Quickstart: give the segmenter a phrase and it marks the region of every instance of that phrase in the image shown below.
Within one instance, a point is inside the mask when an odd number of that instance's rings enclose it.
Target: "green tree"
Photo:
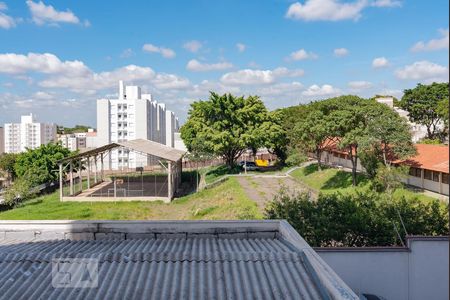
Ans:
[[[237,158],[247,149],[257,149],[264,146],[273,147],[275,141],[278,137],[277,133],[283,135],[283,130],[281,126],[273,121],[273,117],[269,113],[261,100],[257,96],[241,97],[236,97],[230,94],[225,94],[221,96],[215,93],[211,92],[209,100],[205,101],[197,101],[192,104],[188,114],[188,119],[181,129],[181,136],[189,151],[196,149],[202,149],[203,152],[212,154],[223,157],[230,168],[235,164]]]
[[[313,152],[315,155],[318,162],[318,169],[321,170],[321,158],[323,151],[326,147],[326,141],[333,137],[333,134],[331,130],[330,122],[326,116],[319,110],[312,110],[304,119],[297,123],[297,125],[294,129],[296,141],[303,145],[303,148],[307,151]]]
[[[4,153],[0,155],[0,169],[4,171],[8,174],[9,179],[14,180],[16,176],[16,174],[14,166],[18,155],[14,153]]]
[[[62,159],[69,156],[72,153],[68,149],[63,147],[61,144],[49,143],[50,144],[42,145],[35,149],[27,149],[27,151],[20,154],[15,163],[15,170],[19,178],[33,176],[34,180],[36,184],[41,184],[58,180],[59,170],[57,162]]]
[[[443,119],[445,108],[448,110],[449,93],[449,83],[433,83],[429,85],[418,84],[414,89],[406,89],[400,103],[401,108],[402,108],[409,112],[409,119],[413,122],[426,126],[427,130],[427,136],[429,139],[433,139],[439,135],[438,125]]]

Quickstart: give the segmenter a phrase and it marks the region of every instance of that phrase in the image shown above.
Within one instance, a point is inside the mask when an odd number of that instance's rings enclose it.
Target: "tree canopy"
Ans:
[[[15,180],[16,174],[14,167],[18,154],[12,153],[4,153],[0,155],[0,170],[2,170],[6,172],[11,180]]]
[[[285,143],[284,130],[280,124],[278,115],[270,113],[258,96],[238,97],[228,94],[221,95],[211,92],[209,100],[205,101],[197,101],[192,104],[188,114],[187,122],[181,128],[181,136],[186,145],[187,149],[191,152],[197,151],[223,157],[229,167],[235,164],[237,158],[247,149],[257,149],[261,147],[267,147],[274,151],[282,149]]]
[[[400,102],[400,107],[409,112],[409,119],[413,122],[420,124],[425,125],[427,129],[427,138],[432,139],[436,138],[439,134],[439,129],[438,124],[442,121],[446,119],[445,115],[448,116],[449,94],[449,83],[435,83],[435,82],[429,85],[418,84],[415,88],[404,90],[404,94]]]
[[[62,159],[70,155],[71,151],[61,145],[62,144],[48,143],[50,144],[42,145],[35,149],[27,149],[27,151],[20,154],[17,158],[14,168],[19,178],[26,177],[36,185],[44,183],[56,181],[58,178],[59,171],[57,162]]]

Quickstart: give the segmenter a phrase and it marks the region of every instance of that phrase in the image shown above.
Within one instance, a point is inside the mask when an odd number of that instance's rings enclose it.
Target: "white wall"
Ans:
[[[409,249],[401,248],[396,250],[392,248],[383,248],[379,249],[369,248],[355,248],[348,250],[341,250],[321,248],[315,249],[321,257],[359,296],[363,293],[375,294],[386,299],[410,300],[429,299],[437,300],[449,298],[449,242],[448,237],[423,238],[418,237],[409,239]]]

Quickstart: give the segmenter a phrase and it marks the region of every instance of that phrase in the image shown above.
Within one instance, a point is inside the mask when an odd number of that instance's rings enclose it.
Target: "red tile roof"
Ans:
[[[446,173],[449,174],[449,146],[440,145],[422,144],[416,144],[417,155],[408,159],[404,161],[399,161],[394,163],[400,163],[408,165],[413,167]]]

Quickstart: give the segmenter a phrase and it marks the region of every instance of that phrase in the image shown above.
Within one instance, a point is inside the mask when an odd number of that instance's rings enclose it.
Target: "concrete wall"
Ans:
[[[436,300],[443,299],[449,299],[449,242],[448,237],[416,237],[408,239],[408,248],[352,248],[348,249],[322,248],[315,249],[325,262],[359,295],[363,293],[374,294],[389,299],[409,300],[430,299]]]

